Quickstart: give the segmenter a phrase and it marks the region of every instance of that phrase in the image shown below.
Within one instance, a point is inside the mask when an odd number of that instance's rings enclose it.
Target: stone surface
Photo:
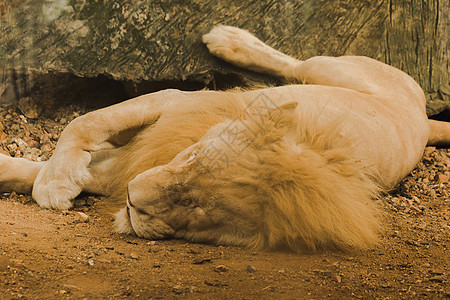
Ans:
[[[428,116],[435,116],[441,114],[441,113],[450,116],[450,101],[440,100],[428,100],[427,103],[426,111]]]
[[[115,79],[131,82],[181,81],[199,82],[211,88],[224,88],[220,82],[243,85],[250,82],[272,83],[276,80],[234,67],[211,56],[201,41],[201,35],[220,23],[248,29],[266,43],[286,53],[302,59],[317,55],[365,55],[388,63],[403,70],[412,76],[425,90],[428,100],[442,100],[448,103],[449,75],[449,22],[450,2],[436,0],[390,1],[378,0],[356,1],[301,0],[277,1],[273,0],[236,2],[232,1],[176,1],[113,0],[107,1],[63,0],[28,0],[17,8],[6,10],[1,20],[0,49],[0,66],[31,68],[40,72],[68,72],[84,77],[102,74]],[[429,111],[440,113],[446,106],[440,106]],[[24,1],[16,0],[15,5]]]
[[[14,104],[22,97],[28,95],[33,85],[32,73],[23,68],[4,68],[0,67],[0,106],[8,106]]]

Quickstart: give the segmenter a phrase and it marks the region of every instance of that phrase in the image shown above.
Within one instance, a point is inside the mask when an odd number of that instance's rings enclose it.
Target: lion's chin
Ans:
[[[115,223],[114,221],[115,230],[119,233],[133,235],[135,235],[135,233],[132,226],[131,221],[127,213],[127,208],[125,207],[115,214]]]

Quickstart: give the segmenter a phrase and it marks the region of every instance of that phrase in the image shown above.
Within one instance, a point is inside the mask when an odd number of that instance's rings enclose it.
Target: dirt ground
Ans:
[[[408,178],[394,191],[376,200],[384,213],[382,217],[384,226],[379,245],[375,249],[353,253],[326,252],[299,254],[284,252],[255,251],[233,247],[219,247],[201,244],[193,244],[180,240],[151,241],[113,233],[112,216],[102,211],[102,204],[108,199],[87,195],[77,198],[75,209],[65,212],[41,209],[29,196],[13,193],[0,195],[0,299],[114,299],[118,298],[145,299],[153,298],[244,299],[383,299],[450,298],[449,276],[450,268],[450,195],[449,187],[450,150],[428,147],[422,161]],[[74,105],[57,107],[40,112],[29,98],[20,102],[20,108],[0,109],[0,151],[16,157],[24,157],[35,160],[45,160],[50,157],[60,133],[67,123],[87,110]]]

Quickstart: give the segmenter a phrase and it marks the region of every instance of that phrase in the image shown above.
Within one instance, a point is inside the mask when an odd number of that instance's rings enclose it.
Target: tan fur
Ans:
[[[317,112],[306,110],[298,121],[293,115],[273,117],[265,116],[258,125],[252,120],[245,119],[246,125],[236,138],[251,141],[247,148],[238,155],[226,148],[221,148],[221,152],[234,161],[228,165],[222,161],[212,167],[200,155],[197,159],[198,163],[178,172],[171,173],[170,181],[162,184],[166,189],[175,189],[174,185],[185,185],[200,191],[194,196],[178,191],[178,197],[184,199],[194,197],[196,202],[181,206],[185,215],[177,213],[179,220],[171,218],[173,207],[153,216],[164,220],[173,228],[190,228],[177,232],[177,237],[199,242],[209,242],[218,244],[248,246],[259,248],[274,248],[285,247],[294,250],[324,248],[350,249],[367,247],[375,242],[377,229],[376,210],[370,202],[371,197],[377,196],[378,188],[363,166],[356,164],[352,145],[340,137],[336,128],[339,118],[324,127],[318,127],[315,123],[318,117]],[[137,151],[126,151],[137,155],[131,161],[144,161],[153,155],[139,151],[147,141],[152,143],[150,138],[139,140],[140,144],[131,145]],[[160,205],[170,207],[178,203],[171,203],[158,193]],[[148,238],[156,238],[160,233],[147,231],[140,234]],[[128,232],[131,228],[121,223],[116,225],[119,231]],[[208,219],[203,221],[195,211],[199,206]],[[176,124],[183,119],[178,112],[171,121]],[[144,183],[151,184],[151,178],[143,178]],[[135,201],[140,199],[131,193],[129,197]],[[196,124],[202,124],[202,119],[195,119]],[[301,150],[291,147],[294,142]],[[203,122],[211,125],[206,117]],[[165,177],[160,173],[151,175]],[[121,163],[118,168],[126,168]],[[144,204],[141,211],[146,211]]]
[[[0,174],[0,188],[4,190],[19,189],[24,192],[33,188],[32,196],[42,207],[64,209],[72,207],[72,201],[82,190],[109,196],[127,205],[116,216],[116,231],[126,234],[134,234],[148,239],[183,238],[190,241],[261,248],[287,248],[295,251],[323,249],[358,249],[370,247],[376,242],[378,229],[377,210],[371,201],[380,191],[392,188],[410,172],[419,160],[426,144],[447,143],[450,139],[449,124],[427,120],[425,113],[425,97],[419,86],[406,73],[366,57],[315,57],[302,62],[272,49],[247,32],[234,27],[218,26],[202,38],[211,53],[233,64],[256,71],[282,76],[305,84],[244,91],[234,90],[223,92],[208,91],[188,92],[168,90],[142,96],[77,118],[64,131],[52,158],[44,164],[27,162],[28,171],[8,171],[24,165],[24,161],[0,156],[0,168],[9,172]]]
[[[139,174],[153,167],[165,164],[169,162],[180,152],[198,141],[206,132],[210,128],[214,125],[229,119],[233,119],[241,115],[244,107],[234,101],[228,101],[226,94],[221,97],[216,97],[208,102],[194,103],[189,103],[175,108],[159,118],[156,124],[139,133],[133,140],[120,151],[119,158],[114,160],[115,162],[111,173],[111,185],[109,194],[116,198],[123,199],[126,194],[124,194],[127,183]],[[122,186],[119,190],[116,186]]]

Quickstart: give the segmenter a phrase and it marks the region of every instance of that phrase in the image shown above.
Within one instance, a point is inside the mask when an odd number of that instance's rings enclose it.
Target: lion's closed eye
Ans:
[[[186,162],[186,164],[190,164],[191,163],[196,159],[197,155],[196,153],[193,153]]]

